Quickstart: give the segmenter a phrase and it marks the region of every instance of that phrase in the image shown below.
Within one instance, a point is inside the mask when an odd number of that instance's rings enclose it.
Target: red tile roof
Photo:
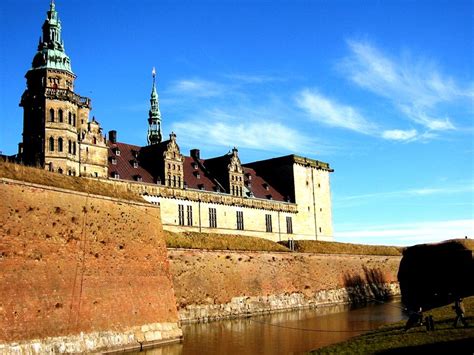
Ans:
[[[141,147],[118,142],[113,144],[109,142],[108,159],[108,163],[109,177],[114,177],[114,173],[118,173],[119,179],[137,181],[137,176],[141,176],[143,182],[150,183],[155,183],[153,176],[138,163],[133,153],[136,152],[137,156],[141,148]],[[135,168],[133,164],[136,160],[139,165]],[[120,155],[115,154],[117,149],[120,150]],[[115,157],[116,164],[111,163]]]
[[[108,159],[109,177],[114,177],[117,173],[120,180],[140,181],[137,177],[141,177],[141,181],[146,183],[156,183],[156,177],[153,176],[152,172],[141,165],[139,160],[142,147],[119,142],[113,143],[109,142]],[[196,189],[213,192],[219,191],[229,193],[228,191],[224,191],[225,181],[218,181],[219,177],[209,171],[206,167],[206,160],[193,158],[194,157],[184,156],[183,171],[184,169],[184,180],[187,188],[192,189]],[[243,166],[245,186],[252,193],[249,197],[265,199],[272,199],[278,201],[286,201],[286,197],[279,192],[252,168]],[[210,160],[212,165],[216,162],[216,158]],[[226,174],[222,173],[219,178],[221,179]],[[162,175],[162,172],[154,172],[160,175]],[[121,154],[116,154],[118,149]],[[116,164],[113,163],[115,159]]]

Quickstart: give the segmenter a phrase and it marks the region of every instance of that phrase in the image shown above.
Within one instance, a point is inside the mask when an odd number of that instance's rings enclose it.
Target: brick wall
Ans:
[[[26,184],[6,183],[3,179],[0,183],[0,195],[2,199],[0,206],[0,343],[101,331],[116,332],[145,324],[178,322],[175,299],[161,226],[159,208],[149,205],[139,204],[39,187]]]
[[[377,297],[377,292],[398,293],[397,274],[401,256],[332,255],[301,253],[242,252],[220,251],[170,250],[169,257],[179,311],[183,320],[191,318],[189,310],[194,310],[204,318],[208,316],[209,310],[217,310],[216,319],[221,314],[228,314],[226,308],[232,307],[236,300],[241,303],[242,297],[249,297],[250,303],[258,299],[262,303],[256,308],[262,310],[280,307],[279,303],[283,303],[281,308],[294,308],[319,304],[356,301],[366,297]],[[249,312],[249,307],[244,307],[242,312]],[[295,304],[294,299],[299,299]]]

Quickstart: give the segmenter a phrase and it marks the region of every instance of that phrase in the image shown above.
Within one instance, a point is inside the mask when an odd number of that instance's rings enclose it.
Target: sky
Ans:
[[[152,80],[151,71],[156,66],[164,138],[173,130],[184,154],[193,148],[200,148],[202,158],[225,154],[236,145],[243,163],[289,154],[297,154],[330,163],[333,218],[335,241],[374,244],[409,245],[474,235],[474,1],[376,1],[228,0],[210,1],[130,1],[56,0],[66,52],[71,58],[73,71],[77,76],[75,90],[79,95],[92,97],[93,114],[105,130],[118,130],[118,141],[139,145],[146,145],[147,119]],[[49,0],[1,0],[0,8],[0,152],[15,155],[22,131],[22,110],[18,105],[26,84],[24,77],[31,64],[49,5]]]

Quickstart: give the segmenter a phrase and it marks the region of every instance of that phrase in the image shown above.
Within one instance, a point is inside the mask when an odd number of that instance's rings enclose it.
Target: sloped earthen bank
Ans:
[[[397,278],[400,256],[348,255],[297,253],[219,251],[179,250],[168,250],[180,320],[186,322],[214,320],[224,318],[317,306],[338,303],[344,303],[386,298],[400,293]]]
[[[86,352],[128,348],[139,348],[144,345],[181,338],[175,299],[160,219],[160,210],[155,206],[80,193],[3,179],[0,182],[0,195],[2,199],[0,206],[0,353]]]

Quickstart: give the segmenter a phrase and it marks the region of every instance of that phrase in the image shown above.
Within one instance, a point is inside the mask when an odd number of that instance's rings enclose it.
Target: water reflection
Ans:
[[[339,305],[260,316],[241,319],[227,320],[201,324],[191,324],[183,325],[184,339],[183,343],[171,345],[145,351],[137,354],[157,355],[202,354],[275,354],[302,353],[334,343],[342,341],[384,324],[398,321],[404,318],[399,301],[382,304],[374,304],[359,308],[352,308],[346,305]]]

